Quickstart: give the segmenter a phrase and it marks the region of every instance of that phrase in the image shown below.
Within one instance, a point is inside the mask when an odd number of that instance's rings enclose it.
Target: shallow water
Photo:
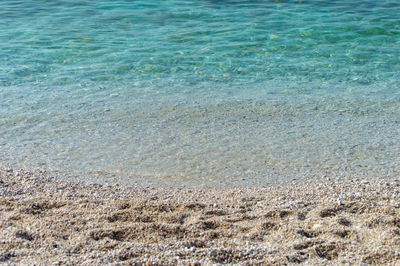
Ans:
[[[112,1],[27,1],[3,0],[0,6],[0,163],[11,167],[42,168],[101,181],[112,179],[119,182],[160,185],[203,184],[235,185],[239,184],[262,185],[308,180],[326,175],[341,178],[356,176],[366,178],[385,176],[400,177],[400,2],[394,0],[334,1]]]

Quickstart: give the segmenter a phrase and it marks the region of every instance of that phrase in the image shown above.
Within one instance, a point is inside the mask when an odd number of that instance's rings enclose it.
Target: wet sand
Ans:
[[[326,177],[321,177],[320,183],[261,188],[211,189],[171,189],[128,187],[113,185],[86,184],[55,178],[42,171],[30,172],[22,170],[0,169],[0,264],[44,264],[73,264],[96,265],[110,264],[127,265],[135,264],[154,265],[239,264],[243,265],[294,264],[400,264],[400,181],[380,179],[368,181],[357,179],[339,183],[332,182]]]

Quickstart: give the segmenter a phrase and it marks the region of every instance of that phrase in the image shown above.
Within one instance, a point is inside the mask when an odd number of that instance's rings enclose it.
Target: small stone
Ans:
[[[321,224],[314,224],[313,227],[314,230],[317,230],[323,227]]]
[[[350,226],[351,224],[351,222],[347,219],[344,217],[339,217],[338,220],[337,220],[340,225],[346,226]]]

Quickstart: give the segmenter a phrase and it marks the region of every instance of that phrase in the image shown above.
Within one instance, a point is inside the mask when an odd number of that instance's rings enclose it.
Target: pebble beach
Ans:
[[[321,183],[253,188],[205,189],[179,188],[167,189],[147,187],[127,187],[116,184],[104,185],[68,181],[39,170],[32,171],[0,169],[0,263],[14,265],[105,265],[202,265],[225,264],[249,265],[292,264],[334,265],[341,264],[384,264],[399,265],[400,259],[400,180],[373,179],[369,181],[358,179],[340,182],[332,182],[326,177],[321,177]]]
[[[375,265],[400,265],[400,0],[265,0],[261,1],[215,0],[168,0],[25,1],[1,0],[0,9],[0,265]]]

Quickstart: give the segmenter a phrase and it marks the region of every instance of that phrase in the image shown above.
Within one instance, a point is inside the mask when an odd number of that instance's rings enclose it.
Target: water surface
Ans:
[[[161,185],[191,184],[260,185],[317,179],[325,175],[337,178],[356,177],[369,178],[383,176],[399,177],[400,168],[400,2],[393,0],[235,1],[187,0],[155,1],[137,1],[2,0],[0,6],[0,163],[12,167],[41,168],[100,181],[112,178],[118,182]]]

